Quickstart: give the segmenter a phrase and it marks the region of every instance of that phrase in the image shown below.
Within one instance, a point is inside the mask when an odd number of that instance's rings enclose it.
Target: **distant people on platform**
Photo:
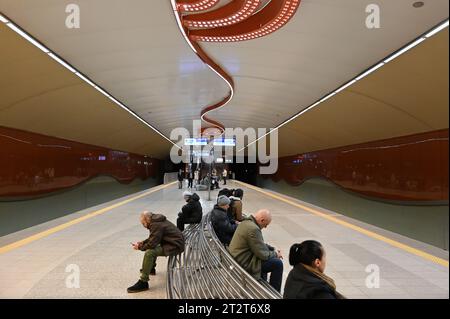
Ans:
[[[279,292],[281,291],[283,268],[282,256],[280,251],[265,243],[262,234],[262,229],[266,228],[271,222],[272,218],[270,213],[267,209],[262,209],[255,214],[244,220],[239,224],[229,246],[229,252],[237,262],[250,274],[257,280],[267,280],[268,273],[270,273],[270,285]]]
[[[201,222],[202,218],[202,207],[200,201],[200,197],[195,193],[190,192],[186,190],[183,194],[184,199],[187,203],[182,207],[182,211],[178,214],[177,223],[177,228],[183,231],[185,224],[196,224]]]
[[[243,195],[244,193],[242,189],[235,189],[233,192],[232,196],[229,197],[231,201],[230,204],[230,209],[231,217],[235,220],[241,222],[244,218],[244,217],[242,209],[242,201]]]
[[[228,247],[235,231],[237,227],[237,224],[232,222],[229,218],[227,212],[230,204],[230,200],[226,195],[221,195],[218,199],[216,204],[211,212],[211,221],[214,231],[221,243]]]
[[[228,173],[226,169],[224,167],[223,173],[222,171],[223,185],[226,185],[227,177],[228,177]]]
[[[218,189],[220,189],[218,178],[217,171],[215,169],[212,171],[211,186],[211,190]]]
[[[145,210],[140,216],[140,221],[143,226],[149,230],[150,234],[148,239],[140,242],[132,243],[133,249],[138,250],[145,251],[140,278],[136,284],[126,289],[130,293],[141,292],[149,289],[149,275],[156,275],[156,261],[158,256],[168,256],[180,254],[184,251],[185,243],[184,238],[182,233],[174,224],[167,220],[165,216],[160,214],[154,214]]]
[[[290,272],[285,283],[284,294],[284,299],[344,299],[346,298],[336,291],[336,286],[333,280],[324,274],[326,263],[326,254],[324,248],[319,242],[312,240],[308,240],[299,244],[295,244],[290,248],[289,259],[289,263],[294,267]]]
[[[189,170],[187,174],[188,184],[188,188],[193,188],[193,186],[194,174],[192,170]]]
[[[195,187],[200,184],[200,172],[197,168],[194,173],[194,187]]]
[[[180,169],[177,176],[178,180],[178,185],[179,189],[182,189],[183,187],[184,175],[184,173],[182,169]]]

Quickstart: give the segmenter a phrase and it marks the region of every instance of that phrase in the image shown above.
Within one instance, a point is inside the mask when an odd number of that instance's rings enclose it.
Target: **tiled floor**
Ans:
[[[173,186],[135,200],[43,238],[0,255],[0,298],[165,298],[166,271],[166,258],[158,258],[157,276],[151,278],[151,291],[135,294],[127,294],[126,288],[134,283],[138,278],[142,254],[131,249],[130,242],[146,238],[148,233],[139,223],[139,213],[144,210],[164,213],[173,223],[183,202],[182,191]],[[244,191],[244,213],[252,213],[261,208],[267,208],[273,213],[273,223],[264,232],[265,240],[284,252],[285,279],[290,269],[287,260],[290,244],[308,239],[315,239],[321,242],[327,250],[328,265],[326,273],[335,279],[339,291],[349,298],[449,298],[449,272],[447,268],[355,231],[250,189],[243,187]],[[0,247],[10,243],[99,209],[106,207],[137,195],[129,196],[101,205],[13,234],[0,238]],[[448,253],[394,234],[379,230],[383,235],[419,248],[432,251],[448,261]],[[375,268],[379,273],[379,288],[368,288],[366,281],[374,283],[371,273]],[[207,192],[199,192],[206,212],[213,203],[206,201]],[[79,288],[70,288],[74,281],[74,270],[79,269]],[[354,223],[374,231],[375,227],[354,221]],[[241,187],[229,181],[229,188]],[[339,215],[323,210],[327,214]],[[348,218],[344,218],[348,222],[353,222]],[[212,198],[217,197],[214,191]]]

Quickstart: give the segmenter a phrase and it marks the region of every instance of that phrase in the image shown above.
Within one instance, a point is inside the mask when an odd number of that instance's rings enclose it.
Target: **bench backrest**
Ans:
[[[245,271],[232,257],[216,236],[210,220],[210,213],[204,215],[200,224],[188,226],[184,232],[186,245],[185,250],[182,254],[169,257],[168,266],[167,293],[168,299],[213,299],[217,298],[224,299],[278,299],[282,296],[265,281],[258,281]]]

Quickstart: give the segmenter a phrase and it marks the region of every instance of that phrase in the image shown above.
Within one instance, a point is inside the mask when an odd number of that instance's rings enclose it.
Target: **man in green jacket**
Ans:
[[[270,213],[267,209],[263,209],[246,219],[240,223],[235,232],[229,247],[229,252],[240,265],[256,279],[262,279],[267,280],[268,273],[271,273],[270,278],[270,285],[278,291],[281,292],[281,286],[283,270],[282,256],[280,250],[276,251],[272,246],[265,244],[262,234],[262,229],[266,228],[271,222],[272,218]]]
[[[156,263],[157,256],[169,256],[179,254],[184,251],[185,243],[182,232],[162,214],[155,214],[146,211],[141,214],[140,219],[142,225],[149,230],[150,233],[149,238],[141,242],[133,243],[132,245],[135,250],[145,251],[140,279],[136,284],[126,289],[130,293],[144,291],[149,289],[148,280],[149,282],[149,276],[154,270]]]

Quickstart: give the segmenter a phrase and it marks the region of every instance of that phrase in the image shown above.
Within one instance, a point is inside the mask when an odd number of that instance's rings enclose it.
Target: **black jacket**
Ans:
[[[195,192],[190,198],[188,202],[182,207],[182,211],[179,216],[181,218],[188,223],[200,223],[202,218],[203,213],[202,212],[202,207],[200,202],[200,198]]]
[[[299,264],[292,269],[289,274],[286,281],[284,291],[284,299],[337,299],[338,297],[333,289],[324,281],[305,268],[303,265]]]
[[[221,242],[225,245],[229,245],[236,229],[237,225],[232,223],[228,217],[227,211],[221,208],[217,205],[215,205],[211,213],[211,222],[214,230],[217,236]]]

